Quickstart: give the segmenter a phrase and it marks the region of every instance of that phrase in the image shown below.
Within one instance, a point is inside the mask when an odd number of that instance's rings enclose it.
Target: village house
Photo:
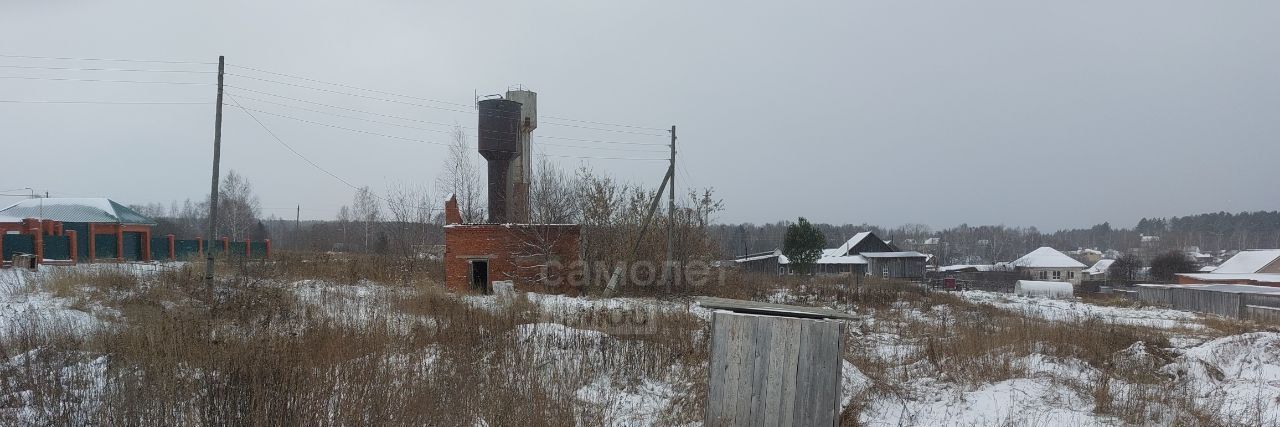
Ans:
[[[918,279],[923,278],[927,256],[917,251],[900,251],[871,232],[862,232],[855,235],[838,247],[823,250],[813,269],[814,274],[865,276],[875,276],[886,278]],[[741,268],[750,271],[784,274],[791,272],[790,262],[779,248],[773,251],[753,254],[735,259],[735,263]]]
[[[1050,247],[1041,247],[1012,262],[1013,265],[1018,273],[1033,280],[1068,282],[1079,285],[1083,270],[1088,266]]]
[[[1113,259],[1100,259],[1087,269],[1083,271],[1084,279],[1096,281],[1105,280],[1109,279],[1109,267],[1116,261]]]
[[[18,234],[23,222],[34,223],[41,231],[32,235],[36,239],[25,250],[40,254],[43,258],[60,259],[64,256],[70,258],[73,252],[77,259],[92,261],[96,259],[113,259],[129,261],[151,260],[151,231],[156,222],[121,204],[106,198],[31,198],[16,203],[0,210],[0,230],[9,235]],[[1,249],[7,259],[14,251],[22,251],[26,247],[14,247],[20,239],[9,238],[10,247]],[[47,249],[51,250],[49,254],[42,253]]]
[[[1280,286],[1280,249],[1257,249],[1240,251],[1217,267],[1208,272],[1177,274],[1178,284],[1236,284],[1247,285]]]

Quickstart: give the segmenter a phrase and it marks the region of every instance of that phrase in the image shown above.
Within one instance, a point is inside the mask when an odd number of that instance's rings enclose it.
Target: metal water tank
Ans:
[[[508,159],[518,154],[521,148],[519,134],[519,123],[521,115],[521,103],[504,99],[486,99],[478,102],[478,147],[480,152],[485,159],[490,160]]]

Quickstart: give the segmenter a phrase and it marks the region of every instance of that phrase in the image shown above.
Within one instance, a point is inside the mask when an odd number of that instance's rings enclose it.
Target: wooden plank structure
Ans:
[[[1133,295],[1136,299],[1149,303],[1161,305],[1180,310],[1194,311],[1226,317],[1267,322],[1274,322],[1280,320],[1280,288],[1253,285],[1215,284],[1196,284],[1194,285],[1138,285]]]
[[[699,305],[717,310],[713,315],[708,398],[705,416],[705,426],[834,426],[839,420],[844,320],[858,318],[850,314],[828,309],[793,306],[716,298],[698,298]]]

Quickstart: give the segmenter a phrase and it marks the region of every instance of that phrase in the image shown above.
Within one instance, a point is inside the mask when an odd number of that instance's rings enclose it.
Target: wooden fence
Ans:
[[[1180,310],[1194,311],[1226,317],[1267,322],[1280,321],[1280,289],[1261,287],[1250,287],[1243,285],[1186,285],[1152,286],[1138,286],[1131,292],[1125,294],[1147,303],[1165,306]]]

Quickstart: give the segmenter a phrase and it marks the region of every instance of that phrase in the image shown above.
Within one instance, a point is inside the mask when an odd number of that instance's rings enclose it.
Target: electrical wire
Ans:
[[[87,101],[65,100],[0,100],[0,103],[46,104],[94,104],[117,105],[202,105],[215,104],[211,101],[197,102],[176,101],[172,102],[166,101]]]
[[[17,65],[6,65],[0,65],[0,68],[25,69],[50,70],[75,71],[97,71],[120,72],[145,72],[168,73],[201,73],[205,74],[214,73],[218,71],[200,70],[173,70],[151,69],[136,69],[114,68],[86,68],[64,67],[31,66]]]
[[[451,105],[467,108],[473,108],[473,105],[420,97],[379,90],[320,80],[290,74],[271,71],[251,67],[232,64],[228,64],[229,66],[253,71],[263,73],[292,78],[311,82],[331,85],[344,88],[365,91],[375,93],[425,101]]]
[[[371,119],[319,110],[310,109],[301,107],[293,106],[287,104],[279,103],[248,97],[241,96],[241,98],[254,100],[260,102],[278,105],[305,111],[329,115],[356,120],[358,120],[387,125],[431,132],[449,133],[452,131],[438,129],[434,129],[408,125],[397,123]],[[401,119],[411,120],[412,119],[402,118]],[[388,116],[391,117],[400,118],[395,116]]]
[[[330,171],[320,166],[294,149],[266,126],[263,122],[250,112],[251,110],[244,107],[237,102],[235,98],[228,95],[228,97],[234,104],[248,115],[265,131],[275,140],[294,154],[312,166],[357,191],[361,191],[363,188],[354,185]],[[440,210],[430,206],[417,206],[400,203],[384,198],[372,192],[367,192],[373,197],[390,204],[395,204],[404,207],[411,207],[419,209]]]
[[[467,110],[463,110],[438,106],[414,103],[403,101],[384,98],[341,91],[310,86],[270,79],[234,73],[226,73],[227,76],[240,77],[253,80],[318,91],[329,93],[338,94],[369,99],[415,106],[453,112],[468,113],[472,113],[475,111]]]
[[[37,59],[50,60],[67,60],[90,61],[122,62],[145,63],[183,64],[216,65],[218,62],[200,62],[186,61],[164,60],[125,59],[99,58],[54,57],[44,56],[14,55],[4,54],[0,54],[0,57],[7,58]]]
[[[621,124],[584,120],[567,118],[554,116],[544,115],[543,118],[555,120],[559,120],[583,123],[627,128],[663,132],[669,132],[669,129],[656,128],[640,126]]]
[[[299,118],[287,115],[275,113],[244,107],[238,104],[234,106],[245,110],[259,113],[288,119],[310,124],[355,132],[388,138],[414,142],[445,146],[449,146],[450,144],[419,139],[385,134],[359,129],[352,128]]]
[[[446,133],[450,133],[453,131],[427,128],[371,119],[319,110],[310,109],[248,97],[240,96],[240,98],[249,99],[262,102],[279,105],[304,111],[331,115],[339,117],[405,128],[431,132]],[[595,147],[544,142],[540,142],[539,145],[544,145],[595,150],[604,150],[621,151],[640,152],[660,154],[660,151],[650,150],[620,148],[608,147]],[[414,119],[375,113],[367,113],[376,115],[414,121]],[[337,108],[346,109],[341,107],[334,107]]]
[[[446,123],[429,121],[400,116],[390,115],[362,110],[311,101],[260,91],[231,86],[238,90],[243,90],[247,91],[299,102],[331,108],[383,117],[429,124],[433,124],[443,126],[454,127],[455,125]],[[280,103],[242,95],[238,95],[241,99],[246,99],[293,108],[302,109],[302,108],[283,103]],[[309,112],[315,110],[305,110]]]
[[[184,82],[162,81],[148,81],[126,80],[100,79],[64,78],[43,77],[21,76],[0,76],[0,79],[44,80],[55,81],[69,81],[92,82],[127,83],[156,84],[191,85],[202,85],[206,86],[216,84],[208,82]]]
[[[468,130],[476,131],[476,127],[463,127],[458,125],[379,113],[318,102],[278,94],[270,92],[251,89],[233,85],[225,86],[235,89],[308,104],[383,117],[449,127],[453,128],[458,127]],[[658,146],[665,147],[669,145],[662,143],[650,143],[593,139],[577,138],[549,135],[537,135],[537,138],[553,139],[560,140],[621,145],[650,146]],[[299,108],[286,104],[239,95],[240,98],[247,99],[279,105],[292,108]],[[494,131],[509,134],[519,134],[516,132],[508,132]],[[404,103],[415,107],[419,104]]]
[[[413,142],[444,146],[451,146],[452,144],[413,138],[391,135],[359,129],[299,118],[291,116],[245,107],[236,103],[235,107],[245,110],[288,119],[319,126],[334,128],[354,132],[394,139]],[[581,159],[622,160],[636,160],[641,161],[660,160],[665,161],[669,159],[645,158],[611,157],[576,156],[562,155],[548,155],[554,157]]]
[[[276,141],[292,153],[312,166],[348,186],[358,190],[358,188],[349,182],[335,174],[320,166],[296,150],[277,135],[269,128],[248,109],[244,107],[233,97],[228,94],[228,98],[233,104],[244,112]]]
[[[301,76],[234,64],[228,64],[229,66],[257,72],[335,86],[381,94],[451,105],[469,108],[473,108],[475,105],[457,103],[453,102],[421,97],[374,89],[365,88],[356,86],[310,78]],[[544,115],[544,119],[560,120],[581,123],[663,132],[668,132],[668,129],[622,124],[576,119]]]
[[[480,114],[474,110],[467,110],[415,103],[347,92],[287,82],[235,73],[226,73],[226,75],[305,89],[387,102],[421,107],[445,111],[469,114]],[[576,128],[646,136],[665,137],[665,135],[634,131],[593,127],[561,123],[548,122],[544,124]],[[395,95],[409,98],[413,98],[405,95]],[[238,88],[246,90],[243,86]]]

